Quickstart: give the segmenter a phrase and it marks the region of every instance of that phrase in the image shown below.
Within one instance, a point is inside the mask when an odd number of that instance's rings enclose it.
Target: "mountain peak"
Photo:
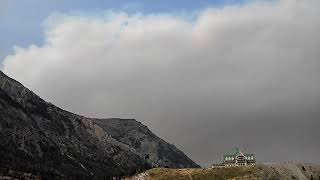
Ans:
[[[6,169],[13,169],[24,172],[35,173],[47,178],[56,177],[83,177],[100,178],[123,175],[129,175],[137,171],[151,167],[156,162],[161,165],[169,165],[172,167],[181,167],[198,166],[182,153],[183,152],[154,135],[147,127],[134,119],[121,119],[115,118],[100,120],[77,115],[61,109],[43,100],[16,80],[10,78],[0,71],[0,154],[2,158],[0,160],[0,166]],[[169,158],[170,153],[178,155],[179,159]],[[150,153],[152,162],[145,158],[145,153]],[[152,146],[157,148],[152,150]],[[140,143],[140,147],[136,145]],[[134,139],[135,144],[132,143]]]

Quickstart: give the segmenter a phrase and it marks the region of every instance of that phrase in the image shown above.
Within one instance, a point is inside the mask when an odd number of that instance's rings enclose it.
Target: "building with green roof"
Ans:
[[[245,154],[237,148],[236,147],[235,152],[228,154],[223,154],[222,159],[223,157],[223,163],[221,163],[225,166],[240,166],[251,165],[255,165],[256,161],[254,154],[252,153]]]

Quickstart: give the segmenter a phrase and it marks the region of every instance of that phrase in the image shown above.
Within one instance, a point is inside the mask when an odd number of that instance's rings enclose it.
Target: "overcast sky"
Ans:
[[[220,160],[222,153],[231,151],[236,145],[246,152],[254,152],[260,162],[273,162],[293,160],[320,163],[320,58],[320,0],[281,0],[279,1],[202,1],[198,4],[183,0],[173,4],[166,1],[159,4],[160,8],[145,1],[136,1],[135,3],[109,4],[97,9],[93,6],[87,10],[78,4],[73,10],[71,4],[62,4],[39,15],[38,27],[29,27],[26,19],[22,27],[38,29],[31,32],[31,37],[14,37],[21,29],[8,32],[1,31],[6,43],[0,43],[6,50],[0,51],[3,55],[2,70],[8,75],[16,79],[45,99],[67,110],[90,117],[106,118],[110,117],[135,118],[145,124],[155,133],[167,141],[174,144],[202,166]],[[1,16],[8,21],[4,12]],[[9,9],[8,4],[1,9]]]

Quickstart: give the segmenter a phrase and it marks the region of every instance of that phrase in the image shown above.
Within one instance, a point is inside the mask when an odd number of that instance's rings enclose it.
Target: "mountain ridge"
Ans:
[[[132,147],[143,157],[146,157],[151,163],[154,166],[166,167],[200,167],[190,159],[181,151],[173,145],[164,141],[164,140],[155,135],[155,134],[144,125],[140,122],[134,119],[126,119],[112,118],[110,119],[91,119],[96,123],[108,132],[110,133],[110,135],[119,141]],[[189,164],[188,166],[185,164]]]
[[[104,129],[94,122],[94,118],[89,118],[66,111],[45,101],[30,90],[17,81],[7,76],[0,70],[0,136],[1,148],[0,155],[6,156],[0,160],[0,167],[10,169],[37,174],[47,177],[93,177],[97,178],[127,175],[151,167],[151,163],[147,162],[136,149],[120,141],[113,137]],[[195,166],[197,166],[193,161],[186,157],[188,162]],[[178,164],[171,163],[173,168]],[[182,165],[187,167],[192,165],[187,164]]]

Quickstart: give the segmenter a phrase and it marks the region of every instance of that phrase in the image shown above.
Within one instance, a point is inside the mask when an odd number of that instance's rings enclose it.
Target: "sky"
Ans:
[[[238,5],[246,3],[247,0],[201,0],[197,1],[191,0],[177,0],[173,1],[167,0],[163,0],[155,3],[154,1],[146,0],[102,0],[67,0],[69,1],[61,0],[0,0],[0,33],[6,35],[1,37],[0,52],[0,61],[2,61],[7,54],[12,53],[12,46],[14,45],[26,47],[30,44],[36,44],[41,45],[45,39],[43,29],[43,21],[53,13],[79,13],[100,14],[106,11],[124,11],[128,13],[143,13],[147,14],[158,13],[174,13],[193,12],[209,7],[207,6],[222,7],[229,4],[236,4]]]
[[[0,0],[0,56],[3,72],[19,81],[46,100],[64,109],[90,117],[107,118],[111,117],[134,118],[146,125],[157,135],[181,149],[192,159],[201,165],[206,166],[221,159],[221,154],[231,151],[237,146],[245,152],[254,152],[259,162],[299,161],[320,163],[319,153],[320,121],[320,50],[320,0],[228,1],[146,1],[46,1],[34,0],[28,1]]]

